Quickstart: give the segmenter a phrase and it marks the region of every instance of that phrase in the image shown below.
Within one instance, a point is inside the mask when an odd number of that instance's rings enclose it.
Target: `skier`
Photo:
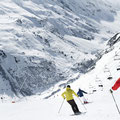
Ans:
[[[1,100],[3,104],[3,97],[1,97]]]
[[[80,114],[81,112],[79,110],[77,105],[74,100],[73,95],[73,94],[78,97],[78,95],[71,89],[70,85],[67,85],[66,90],[66,91],[62,93],[62,97],[67,100],[67,101],[71,106],[74,113],[75,114]]]
[[[111,93],[113,93],[113,90],[117,90],[120,86],[120,77],[115,83],[111,89],[110,90]]]
[[[85,104],[87,104],[88,103],[83,94],[83,93],[87,94],[88,93],[84,91],[79,88],[78,92],[77,93],[78,96],[83,98],[84,105]]]

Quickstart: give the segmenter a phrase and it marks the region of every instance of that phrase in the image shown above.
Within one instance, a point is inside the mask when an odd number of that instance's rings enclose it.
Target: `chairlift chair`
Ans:
[[[102,87],[104,86],[101,84],[97,86]]]
[[[107,66],[106,64],[104,68],[104,74],[106,72],[110,72],[110,71]]]
[[[117,68],[117,71],[120,70],[120,62]]]
[[[119,68],[118,66],[117,71],[120,70],[120,66]]]
[[[98,90],[94,89],[93,92],[96,92]]]
[[[112,76],[109,76],[107,79],[111,80],[112,78]]]
[[[120,55],[118,54],[114,56],[114,60],[120,60]]]

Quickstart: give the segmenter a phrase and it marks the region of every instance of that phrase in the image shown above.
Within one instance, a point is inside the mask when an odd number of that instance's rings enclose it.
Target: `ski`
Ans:
[[[84,105],[92,103],[93,102],[86,102],[88,103],[83,103]]]
[[[86,112],[80,112],[82,113],[75,114],[71,114],[71,116],[75,116],[82,115],[86,114]]]

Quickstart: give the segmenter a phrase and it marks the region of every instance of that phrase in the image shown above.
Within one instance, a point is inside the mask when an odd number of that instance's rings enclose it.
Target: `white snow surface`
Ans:
[[[61,97],[61,93],[66,89],[61,89],[61,91],[57,93],[53,96],[48,99],[43,99],[44,97],[52,91],[48,90],[41,95],[35,95],[30,97],[26,97],[20,100],[17,98],[12,99],[5,97],[5,100],[1,101],[0,106],[0,116],[2,120],[40,120],[38,119],[45,120],[78,120],[82,119],[87,120],[116,120],[120,119],[120,115],[117,110],[113,99],[111,94],[109,90],[120,76],[119,75],[120,72],[116,70],[119,67],[120,63],[120,42],[118,42],[115,46],[114,44],[114,49],[110,52],[104,55],[97,63],[95,69],[86,74],[80,76],[80,78],[74,82],[70,84],[72,89],[73,89],[76,93],[80,87],[89,93],[84,95],[86,98],[90,103],[83,106],[78,98],[74,96],[74,98],[81,112],[86,112],[85,114],[74,116],[71,107],[65,100],[62,107],[60,113],[58,113],[60,107],[63,101],[63,98]],[[120,109],[120,87],[118,90],[113,92],[113,94],[116,100],[118,106]],[[111,75],[112,79],[110,80],[108,79]],[[103,85],[103,88],[99,87],[99,85]],[[59,87],[56,84],[56,88]],[[93,90],[97,90],[94,93]],[[12,101],[16,101],[13,104]],[[117,59],[116,56],[116,51],[117,53]],[[87,111],[85,109],[86,107]]]
[[[104,55],[97,63],[93,70],[83,75],[78,72],[74,72],[69,69],[76,64],[86,59],[94,59],[96,51],[103,50],[106,46],[106,42],[115,34],[119,32],[120,27],[120,1],[118,0],[96,0],[92,1],[84,0],[75,0],[77,1],[69,0],[5,0],[0,2],[0,50],[5,51],[7,55],[7,59],[0,59],[1,65],[4,70],[13,83],[13,80],[18,93],[23,86],[23,91],[27,91],[28,87],[30,87],[30,90],[36,95],[29,97],[18,98],[16,97],[10,97],[14,95],[14,94],[9,83],[10,81],[3,79],[3,76],[0,76],[0,96],[3,100],[1,98],[0,105],[0,119],[3,120],[81,120],[79,119],[88,120],[116,120],[120,119],[120,115],[117,110],[115,104],[109,91],[112,86],[119,77],[120,72],[116,69],[120,67],[120,43],[114,44],[114,49],[110,52]],[[81,88],[90,94],[84,96],[92,103],[84,105],[87,109],[87,113],[82,115],[76,116],[72,116],[73,114],[72,110],[69,104],[65,101],[59,114],[58,111],[60,107],[63,100],[61,94],[65,89],[64,87],[60,87],[60,85],[65,83],[68,81],[60,81],[55,85],[44,92],[40,93],[39,84],[40,83],[39,78],[43,77],[43,80],[46,80],[47,75],[55,74],[54,79],[58,77],[55,73],[59,69],[64,73],[69,75],[69,79],[78,79],[70,84],[72,89],[76,92]],[[49,74],[45,70],[47,69],[42,69],[45,73],[38,70],[38,74],[31,74],[32,72],[28,69],[24,71],[24,67],[26,68],[30,66],[35,67],[35,71],[37,68],[37,66],[41,61],[42,58],[48,61],[47,63],[51,60],[55,65],[49,67],[45,64],[51,70]],[[114,94],[117,103],[120,109],[120,87]],[[78,98],[74,97],[80,111],[85,112],[85,110],[83,106]],[[28,75],[25,79],[27,81],[25,85],[21,78],[17,84],[17,82],[12,75],[15,75],[15,77],[24,77]],[[49,81],[42,81],[45,85],[52,81],[52,79],[47,79]],[[108,81],[108,77],[112,77],[112,79]],[[32,62],[28,61],[29,56]],[[99,87],[99,85],[103,85],[103,88]],[[47,95],[49,99],[44,99]],[[15,60],[19,62],[16,65]],[[35,76],[39,77],[37,82],[37,80]],[[42,65],[39,67],[44,68]],[[36,57],[33,60],[32,57]],[[97,92],[93,92],[94,89]],[[72,56],[74,58],[69,58]],[[40,72],[42,74],[39,76]],[[52,93],[53,95],[49,97]],[[46,86],[42,86],[43,88]],[[56,71],[55,66],[57,69]],[[32,84],[29,86],[27,85]]]
[[[41,92],[58,82],[62,80],[67,80],[77,72],[80,71],[81,73],[81,64],[88,61],[92,59],[94,61],[96,58],[95,54],[102,50],[106,47],[106,43],[114,34],[118,33],[120,24],[119,20],[120,18],[119,6],[120,2],[117,0],[115,3],[114,0],[96,0],[92,1],[84,0],[46,0],[5,0],[0,2],[0,50],[3,50],[7,56],[6,58],[2,59],[1,63],[2,71],[4,67],[4,72],[6,76],[9,80],[5,78],[4,86],[7,86],[8,80],[12,89],[9,89],[8,94],[6,90],[9,88],[4,88],[6,94],[10,95],[9,91],[13,91],[19,94],[19,92],[29,95],[34,94]],[[1,81],[3,81],[3,76],[1,76]],[[35,73],[37,69],[38,73]]]

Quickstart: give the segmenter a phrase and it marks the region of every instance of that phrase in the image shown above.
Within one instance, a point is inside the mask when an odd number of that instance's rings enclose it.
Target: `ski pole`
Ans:
[[[60,113],[60,111],[63,105],[65,99],[63,99],[62,103],[59,109],[58,113]]]
[[[119,114],[120,114],[120,111],[117,104],[115,99],[113,93],[111,93],[114,101]]]
[[[87,113],[87,110],[83,103],[82,102],[80,98],[78,98],[86,111]]]

